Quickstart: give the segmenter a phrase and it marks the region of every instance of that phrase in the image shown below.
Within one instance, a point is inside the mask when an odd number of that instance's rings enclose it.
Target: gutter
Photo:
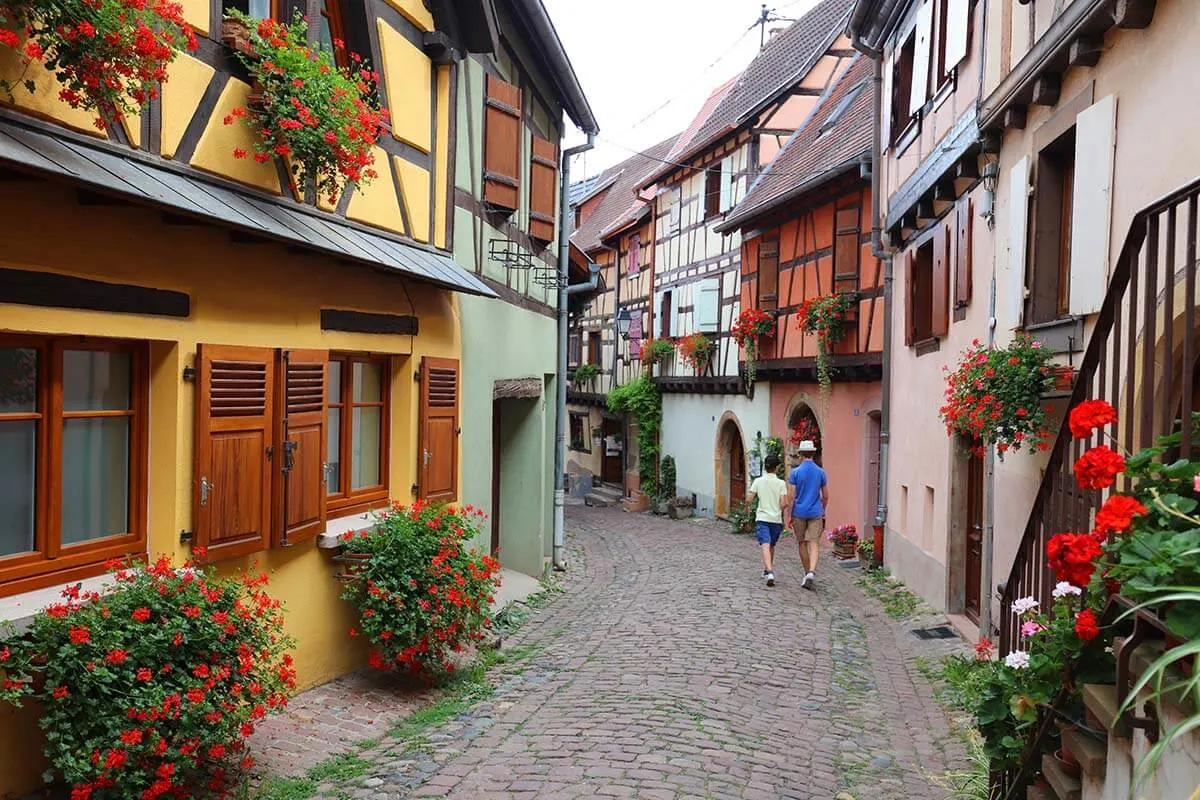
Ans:
[[[541,0],[514,0],[514,4],[522,10],[537,40],[541,45],[540,50],[549,63],[553,80],[563,97],[568,113],[578,128],[588,135],[588,143],[583,150],[573,149],[581,152],[594,146],[593,138],[599,131],[597,121],[555,28]]]
[[[560,182],[559,263],[558,319],[557,326],[558,342],[556,380],[554,475],[554,517],[552,559],[554,570],[561,571],[566,570],[565,549],[565,467],[567,370],[568,354],[568,297],[572,289],[568,285],[570,266],[570,241],[573,216],[569,212],[570,158],[594,148],[595,132],[588,132],[586,144],[564,149],[561,158]],[[589,288],[595,288],[600,272],[592,268]],[[540,1],[532,0],[540,7]]]

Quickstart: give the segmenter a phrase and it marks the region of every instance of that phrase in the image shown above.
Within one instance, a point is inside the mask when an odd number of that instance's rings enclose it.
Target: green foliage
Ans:
[[[802,331],[816,335],[818,346],[816,361],[816,367],[821,396],[824,403],[828,401],[831,385],[830,360],[832,352],[832,345],[844,337],[846,333],[845,322],[849,312],[858,301],[854,293],[835,293],[810,299],[804,302],[798,312],[798,326]]]
[[[659,494],[656,471],[660,451],[659,440],[662,418],[662,404],[661,395],[657,387],[649,377],[643,376],[631,382],[618,387],[609,393],[607,401],[609,412],[630,415],[638,427],[638,471],[642,492],[653,497]]]
[[[748,503],[744,500],[734,500],[728,517],[733,533],[747,533],[753,531],[758,505],[757,496],[752,502]]]
[[[491,557],[467,548],[477,532],[478,518],[484,515],[468,506],[463,510],[418,502],[408,509],[398,506],[379,514],[371,529],[342,537],[346,555],[357,568],[343,595],[360,609],[358,630],[372,645],[368,663],[379,669],[405,668],[414,673],[430,670],[452,670],[452,653],[461,651],[469,642],[482,640],[484,629],[491,625],[490,603],[498,581],[499,564]]]
[[[51,766],[46,781],[60,777],[73,787],[73,795],[112,798],[160,797],[169,794],[203,797],[230,789],[229,781],[244,756],[244,741],[269,711],[284,705],[296,679],[279,602],[265,593],[266,575],[220,578],[210,569],[176,568],[166,556],[147,567],[114,568],[112,588],[103,595],[67,590],[64,601],[38,614],[27,633],[0,643],[0,698],[18,705],[30,695],[40,704],[45,753]]]
[[[670,499],[675,497],[677,476],[675,459],[670,455],[662,457],[659,473],[659,484],[657,497],[660,499]]]
[[[856,580],[857,585],[869,594],[881,601],[886,614],[895,619],[906,619],[915,615],[922,606],[921,601],[905,587],[902,582],[892,579],[889,572],[885,569],[869,570]]]
[[[600,369],[596,364],[590,363],[579,364],[574,370],[572,378],[574,383],[580,384],[585,383],[593,379],[600,373]]]
[[[670,340],[663,338],[656,338],[642,343],[641,362],[648,368],[657,363],[662,364],[675,353],[675,346]]]

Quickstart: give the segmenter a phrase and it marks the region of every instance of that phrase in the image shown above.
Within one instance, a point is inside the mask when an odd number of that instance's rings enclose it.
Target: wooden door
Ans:
[[[981,604],[982,548],[984,516],[984,463],[982,458],[973,454],[968,459],[966,492],[967,502],[964,582],[965,580],[965,615],[973,621],[978,623]]]
[[[502,401],[494,399],[492,417],[492,504],[490,544],[490,554],[496,556],[500,549],[501,484],[502,470]]]
[[[734,429],[731,434],[730,449],[730,508],[736,503],[745,501],[747,492],[746,477],[746,461],[744,447],[739,433]]]
[[[324,531],[326,522],[326,495],[327,466],[325,462],[327,421],[326,393],[328,370],[328,352],[323,350],[292,350],[282,352],[280,404],[281,413],[280,454],[276,468],[281,477],[276,543],[281,546],[289,546],[315,537]]]
[[[454,502],[457,498],[458,474],[458,448],[459,364],[457,360],[426,357],[422,359],[419,416],[419,498],[434,502]]]
[[[276,353],[271,349],[199,344],[197,355],[196,429],[194,491],[195,545],[208,550],[204,560],[215,561],[267,549],[271,540],[272,503],[272,445],[275,432],[274,386]]]
[[[870,519],[874,517],[878,504],[880,469],[880,442],[881,418],[878,412],[868,413],[867,462],[865,509],[865,519]]]
[[[601,444],[605,451],[602,458],[601,480],[604,483],[623,487],[623,450],[615,455],[608,454],[606,441]],[[621,421],[605,418],[603,424],[603,434],[606,440],[608,436],[621,436]]]

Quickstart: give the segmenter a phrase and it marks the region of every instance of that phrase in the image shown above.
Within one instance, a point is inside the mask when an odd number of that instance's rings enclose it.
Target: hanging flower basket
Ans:
[[[766,311],[754,307],[742,311],[731,332],[734,339],[746,352],[746,382],[748,387],[754,384],[757,372],[757,358],[761,339],[774,337],[776,333],[776,319]]]
[[[830,360],[834,344],[844,338],[847,331],[845,324],[851,311],[857,302],[856,296],[852,293],[835,293],[806,300],[802,305],[797,315],[797,324],[800,330],[816,336],[818,348],[816,359],[817,376],[823,402],[827,403],[831,387]]]

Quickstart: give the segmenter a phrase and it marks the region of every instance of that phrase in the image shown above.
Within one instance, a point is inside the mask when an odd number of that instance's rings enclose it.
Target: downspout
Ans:
[[[984,476],[984,520],[981,545],[981,582],[982,586],[979,617],[980,637],[990,637],[992,629],[993,549],[994,530],[995,468],[995,447],[989,447],[986,458]],[[995,338],[997,303],[997,291],[995,266],[996,260],[993,254],[989,298],[988,343],[990,349],[994,344]],[[983,0],[982,17],[983,21],[980,34],[981,52],[987,47],[987,26],[989,11],[987,0]],[[985,70],[981,68],[979,78],[979,93],[976,103],[982,102]],[[992,209],[994,221],[995,200],[993,193]]]
[[[562,571],[566,569],[565,552],[565,522],[564,518],[565,488],[566,398],[568,328],[569,260],[570,239],[573,219],[569,212],[570,158],[594,148],[595,133],[589,132],[585,144],[565,149],[562,154],[562,167],[560,171],[558,318],[558,334],[556,392],[555,449],[554,453],[555,475],[552,563],[555,570]],[[593,283],[599,276],[593,272]]]

